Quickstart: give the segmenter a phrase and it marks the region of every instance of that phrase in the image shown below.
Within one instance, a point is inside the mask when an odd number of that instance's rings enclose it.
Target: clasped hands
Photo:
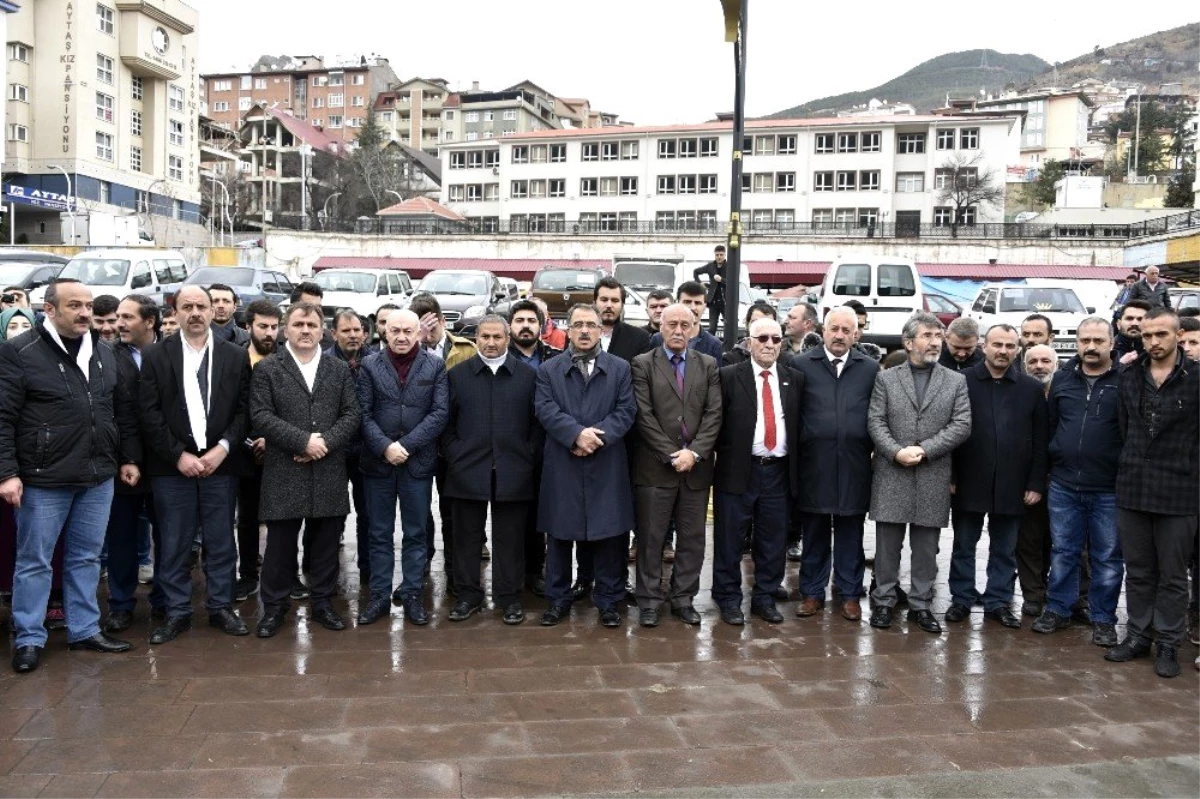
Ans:
[[[914,446],[905,447],[898,451],[895,457],[895,461],[901,465],[906,466],[914,466],[920,463],[925,457],[925,452],[921,446],[913,445]]]
[[[598,428],[588,427],[582,430],[577,437],[571,449],[571,454],[580,457],[585,457],[592,454],[604,445],[603,439],[604,431]]]
[[[221,465],[229,453],[224,446],[218,445],[210,448],[203,455],[199,456],[186,452],[182,453],[177,462],[177,469],[183,476],[195,478],[212,476]]]

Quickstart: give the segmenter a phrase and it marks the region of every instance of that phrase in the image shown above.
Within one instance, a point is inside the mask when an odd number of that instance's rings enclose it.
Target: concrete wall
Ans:
[[[1105,187],[1103,195],[1103,202],[1105,207],[1114,208],[1125,208],[1152,209],[1163,208],[1168,187],[1166,182],[1151,184],[1138,184],[1114,183],[1110,182]]]

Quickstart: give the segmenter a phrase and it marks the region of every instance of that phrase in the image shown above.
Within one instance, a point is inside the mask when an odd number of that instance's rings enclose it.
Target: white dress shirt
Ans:
[[[770,367],[768,380],[770,385],[775,419],[776,445],[773,450],[768,450],[765,445],[765,426],[763,410],[763,368],[751,359],[758,406],[752,448],[753,456],[770,457],[779,457],[787,455],[786,432],[782,403],[782,398],[776,363]]]
[[[208,332],[205,342],[198,350],[191,346],[186,337],[181,335],[184,397],[190,427],[197,450],[202,453],[209,448],[206,430],[208,413],[214,388],[212,377],[213,359],[212,333]],[[206,353],[208,354],[207,367],[208,403],[206,404],[200,390],[198,371]]]
[[[830,363],[834,366],[836,378],[840,378],[842,372],[850,355],[849,350],[843,356],[837,356],[825,348],[825,354]],[[836,360],[840,360],[840,362],[836,364],[832,363]]]
[[[290,355],[293,357],[304,379],[310,393],[310,395],[313,391],[321,356],[319,348],[307,363],[303,362],[299,356],[291,346],[289,341],[285,346]]]

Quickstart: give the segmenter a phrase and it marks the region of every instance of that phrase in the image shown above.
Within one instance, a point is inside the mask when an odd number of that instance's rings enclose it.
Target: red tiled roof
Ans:
[[[524,280],[530,279],[540,269],[547,267],[559,267],[585,269],[609,268],[612,261],[600,259],[524,259],[380,257],[322,256],[313,265],[314,271],[332,268],[403,269],[413,278],[423,277],[430,272],[439,269],[468,270],[484,270],[491,271],[498,276]]]
[[[443,108],[459,107],[460,103],[460,95],[457,93],[450,93],[443,102]]]
[[[382,209],[377,212],[377,216],[436,216],[453,221],[465,221],[465,217],[426,197],[418,196]]]
[[[309,123],[294,116],[290,112],[274,108],[265,108],[263,112],[276,119],[295,137],[317,149],[335,152],[345,152],[345,142],[329,135]]]

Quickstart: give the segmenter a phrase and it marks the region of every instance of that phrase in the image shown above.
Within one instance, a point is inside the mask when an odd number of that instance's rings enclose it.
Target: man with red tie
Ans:
[[[754,581],[750,611],[771,624],[784,621],[772,596],[783,581],[790,501],[799,488],[801,411],[800,404],[804,391],[805,375],[778,361],[784,339],[777,321],[764,317],[751,324],[749,342],[750,360],[720,369],[723,421],[718,439],[715,475],[713,597],[726,624],[744,625],[742,608],[741,559],[748,526],[753,521]]]

